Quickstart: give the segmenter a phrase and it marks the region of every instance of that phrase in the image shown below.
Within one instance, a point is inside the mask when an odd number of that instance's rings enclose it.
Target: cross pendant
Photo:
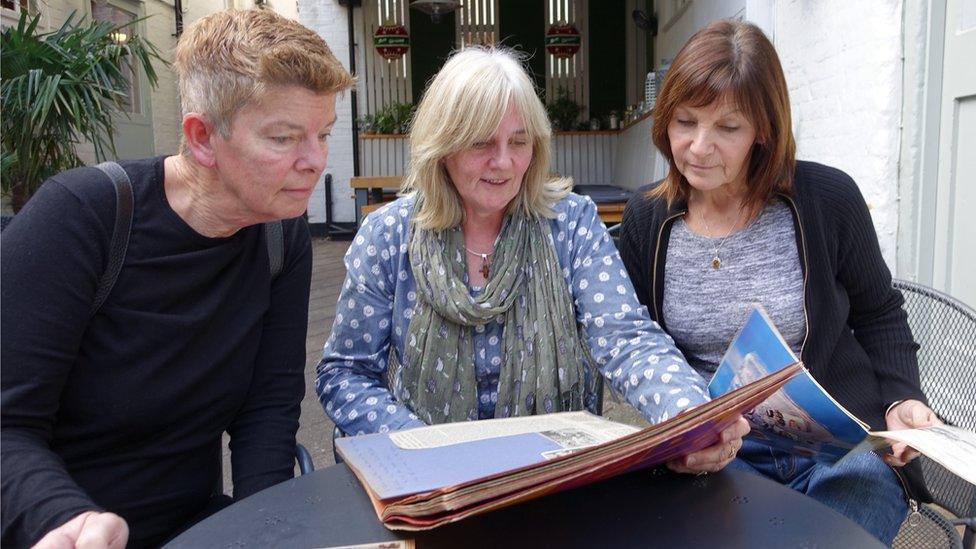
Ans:
[[[487,254],[480,254],[483,261],[480,271],[484,278],[487,280],[489,276],[489,270],[490,266]]]

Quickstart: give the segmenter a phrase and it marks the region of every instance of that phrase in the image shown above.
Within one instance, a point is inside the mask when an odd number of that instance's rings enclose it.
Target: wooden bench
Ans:
[[[389,200],[384,202],[367,204],[362,207],[360,212],[362,217],[364,217],[373,212],[379,209],[383,206],[389,203]]]
[[[605,225],[610,226],[621,222],[624,209],[626,205],[626,202],[615,202],[613,203],[609,203],[597,204],[597,208],[598,214]]]
[[[403,176],[361,176],[350,179],[350,185],[355,194],[356,218],[357,227],[361,222],[363,217],[391,200],[390,193],[399,190],[403,180]]]
[[[589,197],[596,203],[598,214],[605,225],[610,226],[617,224],[621,222],[624,209],[631,193],[630,191],[616,186],[608,185],[583,184],[574,186],[574,192]]]

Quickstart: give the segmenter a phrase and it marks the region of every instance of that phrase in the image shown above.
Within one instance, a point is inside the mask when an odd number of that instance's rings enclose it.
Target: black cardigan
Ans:
[[[852,178],[839,170],[811,162],[799,161],[796,167],[792,194],[779,196],[788,206],[793,214],[798,251],[804,276],[804,303],[808,330],[802,348],[801,359],[814,377],[839,402],[874,429],[886,429],[884,414],[889,405],[897,400],[916,399],[927,402],[920,388],[916,354],[918,347],[914,341],[902,305],[904,300],[900,292],[891,286],[891,275],[883,259],[867,206]],[[631,197],[624,213],[620,231],[620,252],[640,301],[647,306],[652,317],[667,331],[662,312],[665,261],[672,223],[686,211],[686,204],[674,204],[669,210],[663,200],[646,198],[647,186]]]

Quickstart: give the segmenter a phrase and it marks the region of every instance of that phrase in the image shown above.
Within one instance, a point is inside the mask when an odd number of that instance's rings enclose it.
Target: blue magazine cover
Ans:
[[[805,369],[783,387],[745,416],[752,428],[749,437],[774,447],[823,462],[835,463],[868,438],[868,428],[833,399]],[[760,306],[752,312],[725,354],[708,387],[710,396],[714,398],[799,361]]]

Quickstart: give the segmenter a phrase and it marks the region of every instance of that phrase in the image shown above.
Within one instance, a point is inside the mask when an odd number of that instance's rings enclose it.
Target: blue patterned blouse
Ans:
[[[387,387],[385,377],[391,343],[402,357],[404,341],[417,297],[414,277],[409,263],[407,236],[413,197],[403,197],[367,216],[345,257],[347,275],[337,305],[334,325],[317,370],[316,390],[327,415],[347,434],[384,432],[423,425],[403,403],[397,401]],[[618,254],[591,200],[572,193],[555,205],[556,218],[551,221],[557,256],[574,301],[577,321],[583,326],[593,359],[612,387],[655,424],[707,400],[704,380],[690,368],[671,340],[648,315],[638,300]],[[503,324],[497,319],[475,329],[474,342],[480,419],[493,418],[501,365]],[[593,402],[593,395],[588,395],[585,402]]]

